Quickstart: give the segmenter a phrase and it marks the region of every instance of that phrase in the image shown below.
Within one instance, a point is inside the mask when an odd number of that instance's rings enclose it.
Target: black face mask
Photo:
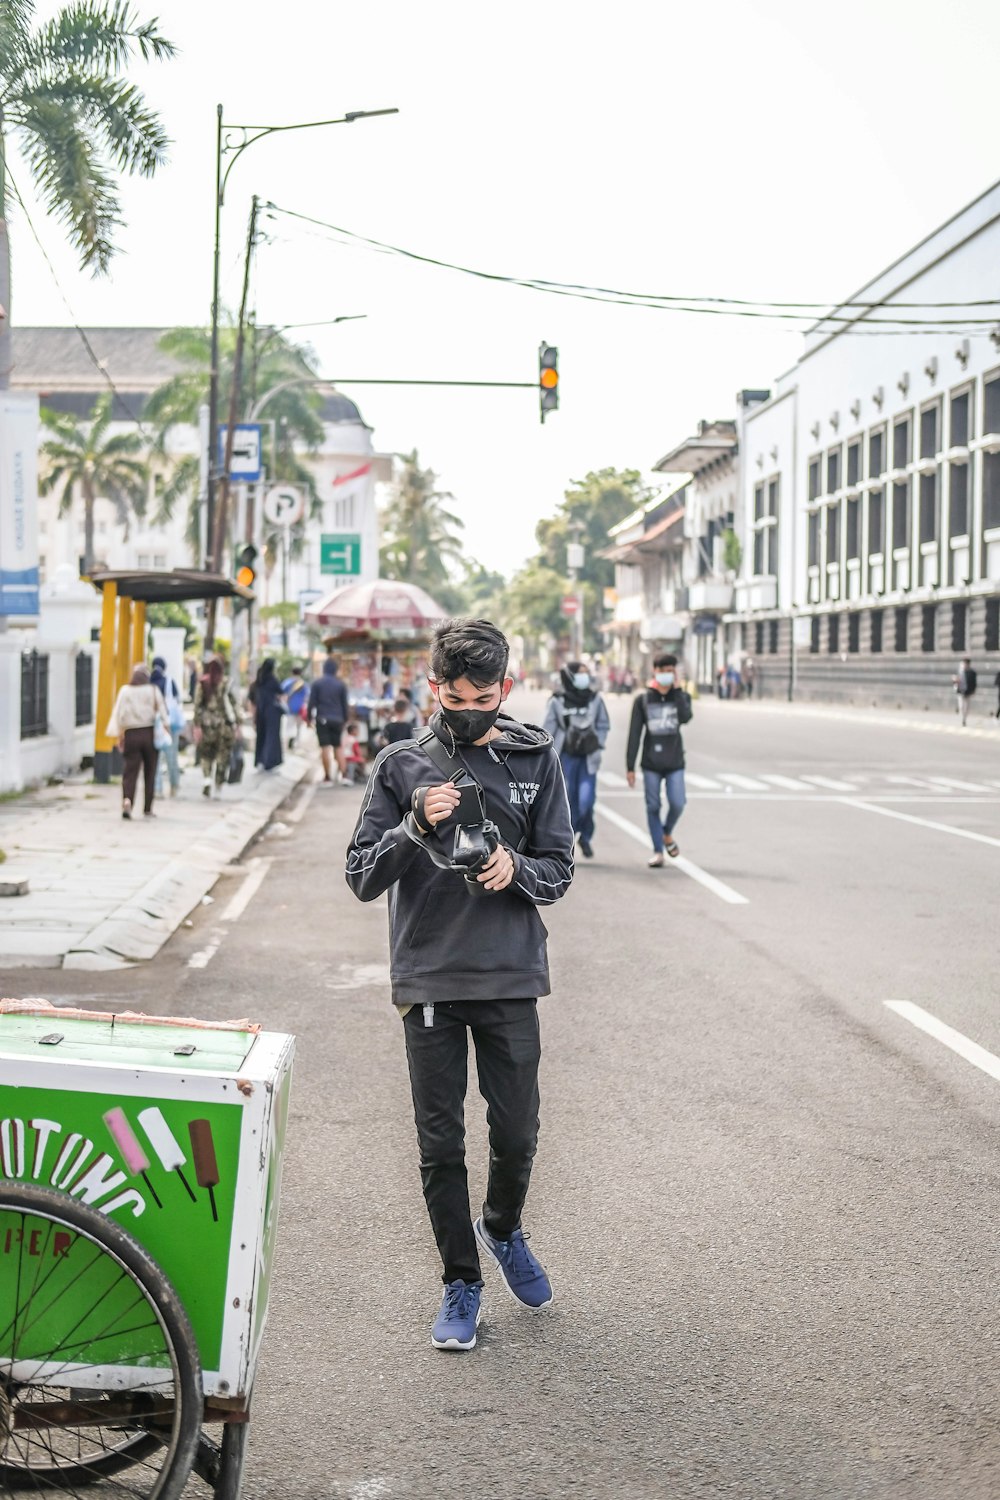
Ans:
[[[465,744],[471,744],[483,738],[493,726],[500,712],[502,704],[498,704],[496,708],[489,710],[455,710],[439,705],[439,709],[444,722],[451,731],[456,741]]]

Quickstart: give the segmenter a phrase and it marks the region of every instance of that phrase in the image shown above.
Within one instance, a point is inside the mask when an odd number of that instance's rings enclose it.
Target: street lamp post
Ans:
[[[219,475],[217,444],[219,393],[219,320],[221,212],[230,173],[243,152],[260,139],[275,134],[317,128],[400,112],[395,107],[368,111],[352,111],[334,119],[294,123],[286,125],[224,125],[223,106],[219,103],[217,111],[215,201],[214,212],[214,239],[208,455],[206,498],[206,554],[204,559],[206,570],[211,571],[221,566],[221,558],[215,556],[214,530],[216,489]],[[231,158],[223,169],[225,157]]]

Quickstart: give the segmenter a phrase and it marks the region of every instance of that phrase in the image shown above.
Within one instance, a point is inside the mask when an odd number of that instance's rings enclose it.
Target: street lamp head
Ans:
[[[377,110],[367,110],[351,111],[345,112],[344,118],[345,122],[352,123],[358,119],[389,115],[395,114],[399,112],[398,107],[393,107]]]

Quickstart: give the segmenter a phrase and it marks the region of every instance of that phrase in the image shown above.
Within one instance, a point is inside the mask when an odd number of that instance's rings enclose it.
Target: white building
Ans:
[[[1000,339],[997,265],[1000,260],[1000,190],[997,184],[867,284],[809,331],[803,355],[763,403],[741,406],[739,429],[741,474],[736,523],[744,551],[730,627],[757,663],[757,685],[766,693],[848,701],[945,707],[951,703],[951,678],[961,655],[970,654],[985,688],[1000,668]],[[995,708],[994,694],[982,692],[977,704]]]
[[[686,619],[683,589],[685,510],[690,474],[673,475],[665,490],[617,524],[609,533],[611,545],[604,555],[615,565],[615,604],[613,618],[606,627],[610,640],[608,662],[620,672],[630,670],[640,681],[648,677],[652,659],[659,650],[682,654]]]

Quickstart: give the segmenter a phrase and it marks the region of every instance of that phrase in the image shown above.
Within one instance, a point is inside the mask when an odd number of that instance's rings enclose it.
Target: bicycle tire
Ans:
[[[83,1238],[116,1263],[147,1304],[163,1334],[174,1377],[174,1414],[171,1429],[158,1435],[139,1430],[114,1449],[93,1456],[85,1463],[8,1462],[10,1433],[0,1423],[0,1495],[10,1493],[3,1484],[18,1479],[34,1493],[44,1493],[46,1487],[89,1484],[141,1462],[155,1451],[167,1450],[166,1458],[148,1493],[148,1500],[179,1500],[190,1474],[201,1428],[204,1398],[199,1354],[190,1322],[175,1290],[151,1256],[125,1228],[63,1192],[44,1187],[0,1180],[0,1215],[7,1213],[47,1221]],[[30,1381],[15,1385],[9,1371],[4,1387],[4,1357],[0,1353],[0,1397],[5,1396],[13,1412],[17,1389],[38,1390]],[[71,1374],[64,1384],[73,1390]]]

